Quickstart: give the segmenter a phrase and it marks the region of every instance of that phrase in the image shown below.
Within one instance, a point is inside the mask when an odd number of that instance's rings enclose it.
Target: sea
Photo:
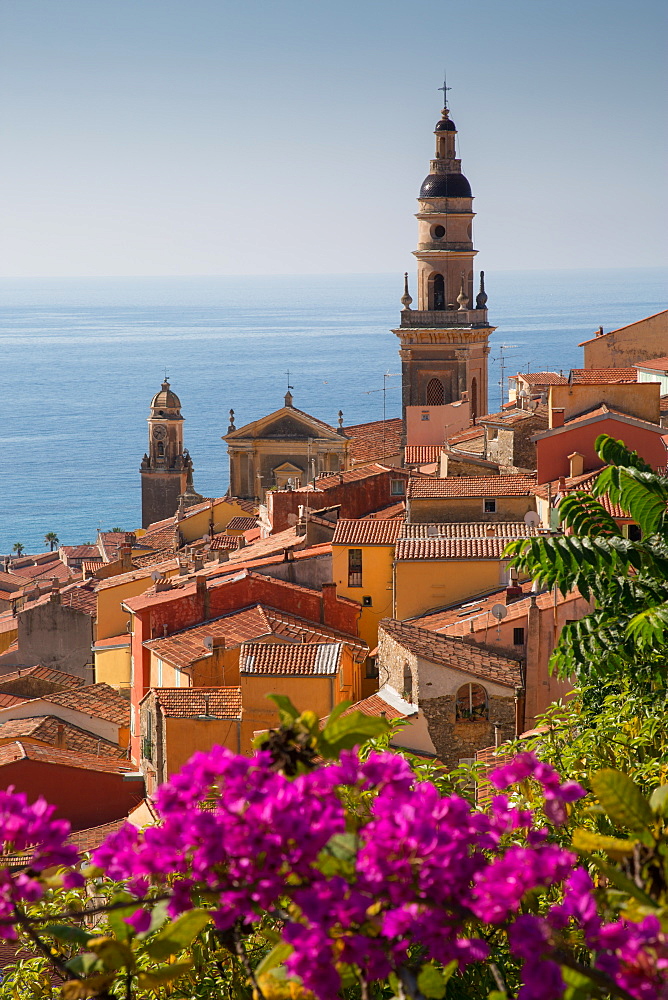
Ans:
[[[10,553],[18,541],[27,553],[45,551],[44,534],[54,531],[63,545],[93,542],[98,529],[132,530],[141,524],[139,463],[147,447],[149,401],[167,375],[183,406],[185,443],[193,457],[196,489],[205,496],[223,496],[229,483],[225,442],[231,408],[237,428],[280,407],[289,384],[296,406],[336,426],[339,409],[346,425],[400,415],[401,385],[397,338],[389,331],[399,325],[402,275],[357,274],[351,275],[0,279],[0,369],[2,373],[2,419],[0,423],[0,554]],[[668,268],[612,270],[501,271],[486,273],[489,319],[497,328],[491,340],[489,409],[494,412],[501,400],[501,374],[507,399],[507,377],[517,371],[568,370],[582,365],[581,343],[599,328],[614,329],[667,308]]]

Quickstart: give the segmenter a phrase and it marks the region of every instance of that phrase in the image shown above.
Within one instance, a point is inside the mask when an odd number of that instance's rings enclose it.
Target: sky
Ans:
[[[416,196],[431,158],[445,69],[464,172],[473,186],[478,265],[490,269],[651,267],[668,264],[665,50],[668,39],[668,4],[661,0],[354,0],[99,0],[0,0],[0,218],[0,276],[185,275],[380,273],[414,270]]]

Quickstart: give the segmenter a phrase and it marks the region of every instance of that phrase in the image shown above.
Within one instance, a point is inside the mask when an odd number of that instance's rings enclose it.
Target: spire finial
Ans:
[[[486,309],[488,297],[485,291],[484,280],[484,271],[481,270],[480,275],[480,289],[476,299],[476,310]]]
[[[461,282],[460,291],[457,297],[457,300],[459,304],[459,311],[465,311],[468,306],[468,298],[465,291],[464,282],[464,273],[462,272],[461,278]]]
[[[444,82],[442,87],[438,88],[438,90],[443,92],[443,117],[447,117],[449,111],[448,107],[447,92],[453,88],[447,86],[447,81],[446,72],[444,69]]]
[[[405,272],[404,277],[404,294],[400,300],[405,310],[409,310],[413,300],[409,293],[408,284],[408,272]]]
[[[234,410],[230,408],[229,415],[229,422],[228,429],[227,433],[230,433],[236,430],[235,423],[234,414]]]

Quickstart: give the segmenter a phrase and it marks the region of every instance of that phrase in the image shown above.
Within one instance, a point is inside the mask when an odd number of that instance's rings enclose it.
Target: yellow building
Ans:
[[[343,642],[287,644],[245,643],[241,649],[239,669],[243,714],[241,726],[242,753],[250,752],[254,733],[277,726],[276,707],[267,696],[273,693],[288,696],[299,709],[313,711],[319,719],[326,716],[342,701],[357,701],[360,697],[361,687],[360,664],[356,662],[350,647]]]
[[[584,349],[584,368],[622,368],[665,355],[668,341],[668,309],[658,313],[616,330],[604,334],[601,327],[595,337],[580,344]]]
[[[536,482],[535,475],[515,474],[516,475],[442,478],[422,478],[410,480],[407,489],[407,520],[413,522],[520,522],[528,512],[536,509],[535,499],[533,491]]]
[[[378,621],[392,614],[393,602],[393,567],[395,542],[404,529],[403,518],[390,519],[343,519],[338,522],[332,542],[332,578],[337,586],[337,594],[355,601],[362,607],[358,628],[360,637],[374,650],[378,640]],[[367,678],[374,683],[365,685],[364,698],[376,688],[374,678]]]

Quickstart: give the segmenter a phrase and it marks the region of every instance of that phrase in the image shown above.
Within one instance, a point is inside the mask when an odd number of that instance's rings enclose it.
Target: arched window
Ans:
[[[412,672],[409,663],[405,661],[403,672],[403,698],[410,703],[414,703],[413,680]]]
[[[473,377],[471,384],[470,400],[471,408],[471,414],[472,420],[476,418],[478,414],[477,384],[477,379]]]
[[[437,273],[433,276],[432,285],[432,309],[437,310],[445,310],[445,285],[443,275]]]
[[[431,406],[440,405],[444,405],[444,390],[442,380],[435,378],[429,380],[426,389],[426,405]]]
[[[457,692],[456,705],[456,719],[471,721],[489,719],[487,692],[481,685],[474,683],[468,683],[461,686]]]
[[[157,445],[157,456],[160,458],[164,457],[165,453],[164,444],[161,440]]]

